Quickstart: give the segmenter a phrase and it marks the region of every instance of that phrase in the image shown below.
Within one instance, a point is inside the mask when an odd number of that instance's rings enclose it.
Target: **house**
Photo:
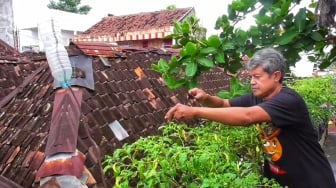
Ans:
[[[45,10],[41,10],[34,13],[34,10],[30,16],[30,21],[21,26],[19,33],[19,51],[23,52],[26,51],[43,51],[42,43],[39,37],[38,29],[38,25],[42,23],[51,19],[58,21],[61,32],[63,39],[63,43],[67,46],[74,37],[76,35],[80,34],[96,23],[98,20],[93,17],[86,15],[78,14],[69,12],[46,8]],[[43,15],[41,18],[41,14]]]
[[[151,63],[157,63],[160,58],[171,58],[171,52],[158,49],[128,48],[119,48],[108,43],[96,42],[71,42],[68,51],[71,61],[78,63],[74,66],[73,85],[69,88],[56,87],[45,57],[44,53],[25,52],[20,54],[7,47],[5,43],[0,40],[0,72],[6,74],[0,74],[0,138],[0,183],[1,187],[35,187],[53,185],[59,185],[60,181],[75,180],[89,187],[111,187],[113,183],[111,176],[103,174],[101,163],[105,155],[112,154],[114,150],[121,147],[126,143],[131,143],[142,137],[159,134],[158,127],[166,123],[164,117],[169,108],[178,102],[187,104],[187,95],[185,89],[170,90],[165,84],[160,74],[151,69]],[[227,89],[229,84],[229,78],[220,68],[204,74],[201,80],[201,86],[210,93],[214,94],[223,89]],[[121,139],[113,129],[113,124],[118,124],[126,130],[128,137]],[[198,122],[193,121],[188,123],[192,126]]]
[[[84,32],[75,36],[74,41],[93,42],[105,42],[116,43],[120,46],[124,46],[142,48],[164,48],[171,47],[175,42],[171,39],[165,39],[166,36],[172,33],[174,21],[184,22],[188,17],[195,16],[195,9],[190,7],[188,8],[179,8],[172,10],[164,10],[119,16],[110,15],[110,16],[104,18],[100,21]]]

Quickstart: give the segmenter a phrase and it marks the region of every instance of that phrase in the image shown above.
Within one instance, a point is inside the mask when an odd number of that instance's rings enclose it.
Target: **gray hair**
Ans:
[[[270,75],[277,71],[281,71],[281,76],[280,83],[282,83],[284,75],[285,75],[286,64],[286,60],[280,52],[272,48],[263,48],[265,49],[258,50],[249,61],[247,64],[247,69],[250,70],[256,68],[260,66],[262,67],[264,71]]]

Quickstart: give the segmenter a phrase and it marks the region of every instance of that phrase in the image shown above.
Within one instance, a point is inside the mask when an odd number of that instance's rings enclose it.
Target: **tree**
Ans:
[[[53,1],[55,0],[50,0],[48,5],[47,6],[48,8],[53,9],[59,10],[76,13],[83,14],[87,14],[91,9],[91,7],[87,5],[79,6],[81,2],[81,0],[60,0],[57,2]]]
[[[335,26],[335,22],[336,6],[336,1],[334,0],[319,0],[315,10],[315,12],[318,16],[317,23],[318,25],[324,27]]]
[[[294,13],[293,9],[299,5],[302,0],[234,0],[228,7],[228,15],[223,15],[218,18],[214,29],[220,29],[223,31],[218,35],[213,35],[207,38],[203,36],[200,40],[196,34],[199,29],[197,18],[190,18],[183,23],[175,22],[173,33],[167,37],[175,39],[177,43],[174,48],[181,49],[178,57],[173,57],[168,61],[160,59],[158,63],[151,65],[153,69],[161,73],[168,87],[174,89],[183,86],[189,88],[197,87],[199,78],[202,73],[210,70],[216,66],[223,67],[226,72],[231,73],[235,73],[241,69],[243,65],[241,59],[243,55],[252,56],[256,50],[266,47],[273,47],[282,52],[287,59],[288,67],[300,60],[302,52],[307,54],[310,61],[319,63],[321,68],[325,68],[336,61],[336,47],[332,44],[334,37],[330,31],[330,28],[317,25],[317,17],[312,11],[305,7],[299,8]],[[237,23],[243,20],[253,12],[255,24],[246,30],[237,27]],[[317,2],[313,2],[308,6],[312,8],[317,7]],[[327,48],[332,50],[326,52]]]
[[[176,6],[174,5],[170,5],[168,6],[167,6],[166,10],[175,10],[176,8]]]

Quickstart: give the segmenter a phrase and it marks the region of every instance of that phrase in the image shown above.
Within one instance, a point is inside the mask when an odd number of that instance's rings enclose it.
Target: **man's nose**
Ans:
[[[255,81],[252,76],[250,79],[250,84],[255,84]]]

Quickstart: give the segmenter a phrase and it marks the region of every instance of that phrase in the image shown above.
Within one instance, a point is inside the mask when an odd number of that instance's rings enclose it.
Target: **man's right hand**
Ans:
[[[192,97],[189,97],[190,102],[188,102],[194,106],[197,102],[198,102],[204,106],[209,107],[230,107],[228,99],[222,99],[216,96],[212,96],[204,91],[204,90],[198,88],[194,88],[190,90],[189,89],[188,94]]]
[[[194,103],[196,99],[197,102],[203,103],[206,98],[209,97],[209,96],[210,95],[203,90],[198,88],[194,88],[190,90],[189,89],[188,93],[191,97],[192,95],[191,100],[195,100],[193,101]]]

